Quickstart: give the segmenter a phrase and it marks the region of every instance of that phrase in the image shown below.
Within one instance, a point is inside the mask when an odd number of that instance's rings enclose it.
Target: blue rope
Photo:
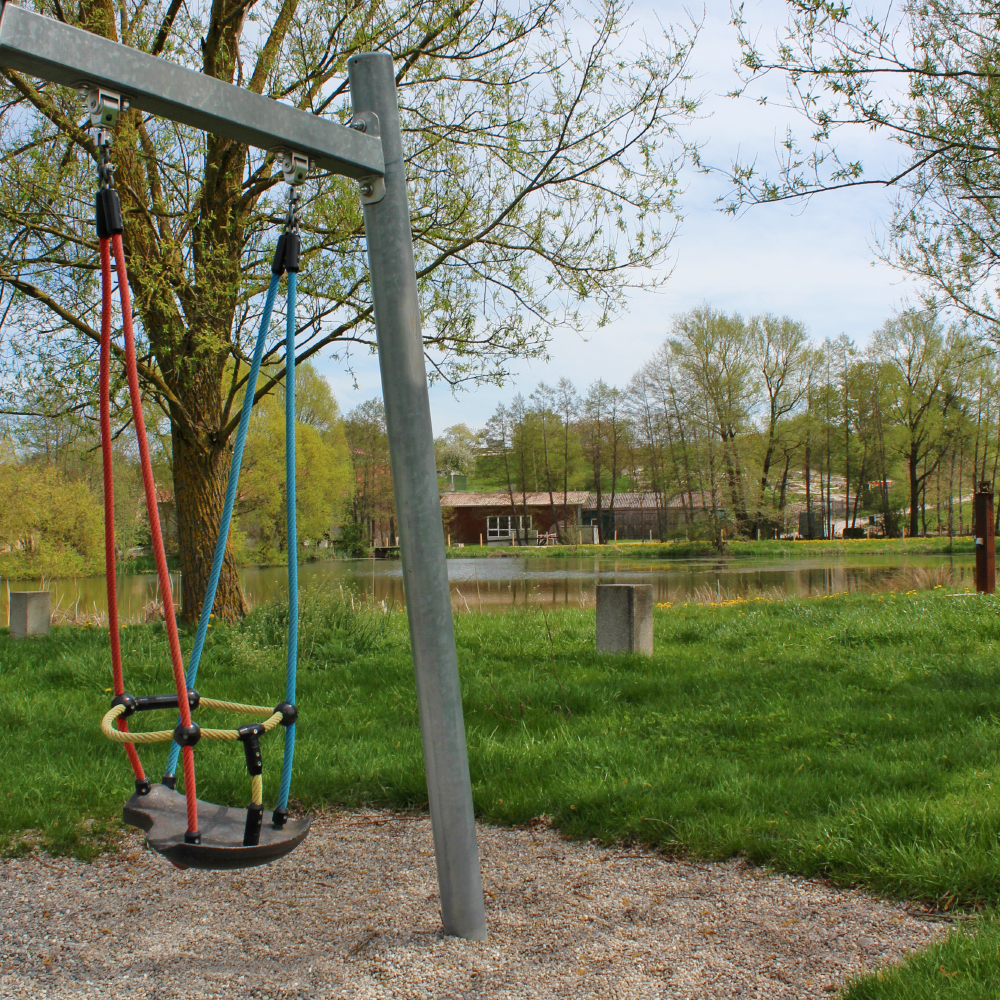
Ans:
[[[210,577],[205,596],[195,640],[190,657],[186,681],[188,690],[195,685],[201,656],[208,628],[225,554],[245,444],[255,391],[271,316],[281,276],[272,274],[265,300],[249,376],[245,388],[240,420],[235,442],[221,522]],[[173,775],[176,770],[180,749],[178,744],[172,743],[166,771],[166,775]]]
[[[286,371],[285,382],[286,404],[286,503],[289,609],[286,678],[286,702],[295,705],[296,691],[298,625],[298,597],[295,448],[295,311],[297,276],[293,271],[287,274],[286,313]],[[287,809],[291,780],[295,741],[295,724],[286,728],[278,809]]]

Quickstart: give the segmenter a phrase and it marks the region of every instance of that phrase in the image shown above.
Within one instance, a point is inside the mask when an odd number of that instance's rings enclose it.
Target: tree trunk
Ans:
[[[912,449],[909,459],[910,509],[910,524],[909,528],[911,537],[917,537],[919,533],[920,481],[918,475],[918,453]]]
[[[231,444],[209,452],[185,439],[184,435],[175,431],[173,435],[173,476],[180,562],[182,577],[182,620],[192,623],[198,620],[209,579],[220,522],[232,452]],[[213,607],[214,614],[220,620],[233,622],[244,616],[248,610],[240,585],[230,537],[227,543],[226,552]]]

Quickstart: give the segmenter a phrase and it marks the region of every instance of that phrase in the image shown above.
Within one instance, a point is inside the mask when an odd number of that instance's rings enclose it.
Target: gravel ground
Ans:
[[[651,851],[568,843],[543,826],[527,829],[479,828],[491,940],[483,945],[441,936],[430,826],[426,818],[371,811],[320,817],[302,848],[268,868],[230,873],[180,872],[143,846],[141,836],[130,834],[121,853],[88,864],[36,855],[0,862],[0,997],[5,998],[301,998],[679,998],[797,998],[830,996],[852,973],[893,961],[941,936],[945,929],[903,908],[806,880],[766,874],[744,863],[696,864],[672,860]]]

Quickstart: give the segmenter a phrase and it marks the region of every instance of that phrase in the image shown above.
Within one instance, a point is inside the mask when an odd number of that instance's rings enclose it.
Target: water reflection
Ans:
[[[947,570],[954,585],[973,587],[974,556],[887,556],[854,557],[844,561],[823,560],[729,561],[697,560],[670,562],[520,557],[448,560],[449,576],[455,610],[500,611],[516,604],[555,606],[592,606],[597,583],[652,583],[657,602],[679,602],[711,590],[725,596],[775,590],[791,596],[811,596],[873,589],[893,577],[922,570],[930,574]],[[401,562],[394,560],[344,560],[300,565],[300,585],[304,591],[320,586],[341,587],[401,606],[404,602]],[[104,576],[50,581],[54,605],[99,614],[107,612]],[[124,619],[140,618],[147,603],[158,599],[159,591],[155,574],[118,578],[118,605]],[[243,569],[241,576],[248,601],[252,604],[284,599],[287,587],[285,567]],[[40,586],[36,581],[3,581],[0,585],[0,622],[7,623],[7,589],[30,590]],[[171,574],[174,593],[179,593],[180,573]]]

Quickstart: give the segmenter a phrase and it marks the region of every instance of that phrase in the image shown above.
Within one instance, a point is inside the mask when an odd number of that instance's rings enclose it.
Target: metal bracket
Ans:
[[[79,87],[79,91],[86,102],[92,126],[108,129],[114,129],[117,125],[119,114],[128,108],[128,102],[121,94],[99,86],[88,83],[82,83]]]
[[[288,149],[281,149],[276,151],[279,156],[285,182],[293,186],[301,185],[306,180],[311,164],[308,156]]]
[[[363,177],[359,182],[360,199],[363,205],[379,203],[384,198],[386,193],[384,177],[380,176]],[[376,138],[380,136],[378,116],[372,112],[363,112],[353,116],[349,127],[355,130]]]

